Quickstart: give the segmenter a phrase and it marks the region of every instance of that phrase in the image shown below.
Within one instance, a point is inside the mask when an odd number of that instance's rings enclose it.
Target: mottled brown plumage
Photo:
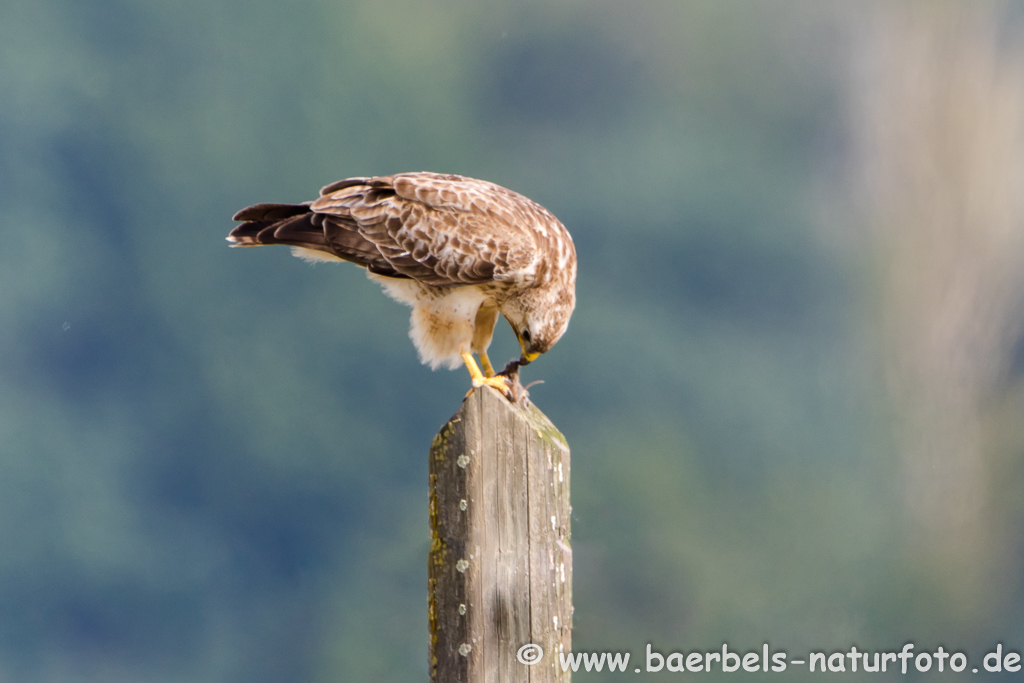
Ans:
[[[290,245],[299,257],[317,260],[345,260],[363,267],[392,297],[413,307],[410,334],[424,363],[454,367],[465,360],[477,386],[480,373],[469,354],[479,352],[487,376],[494,374],[486,355],[498,312],[508,319],[520,342],[524,364],[550,349],[564,333],[575,304],[576,255],[570,234],[550,212],[524,196],[489,182],[459,176],[421,172],[369,178],[349,178],[324,187],[316,200],[300,204],[256,204],[237,213],[234,220],[244,221],[228,235],[233,246]]]

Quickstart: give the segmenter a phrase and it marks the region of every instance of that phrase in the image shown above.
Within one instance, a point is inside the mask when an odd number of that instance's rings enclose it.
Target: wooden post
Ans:
[[[570,547],[570,451],[564,438],[538,408],[514,405],[488,386],[473,390],[454,417],[443,427],[431,445],[429,466],[431,543],[429,569],[430,680],[434,683],[568,682],[572,672],[562,672],[558,653],[571,651],[572,601],[572,555]],[[543,654],[536,663],[537,651],[527,645],[542,647]]]

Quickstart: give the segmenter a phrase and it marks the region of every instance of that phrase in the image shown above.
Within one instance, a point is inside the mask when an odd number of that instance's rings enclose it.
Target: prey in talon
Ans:
[[[507,378],[511,391],[510,401],[523,406],[529,406],[529,398],[528,387],[538,383],[542,383],[543,379],[533,382],[524,387],[520,382],[519,373],[520,366],[530,363],[521,359],[512,359],[506,366],[497,376],[503,377]]]
[[[379,283],[390,297],[412,308],[410,335],[422,362],[433,368],[466,365],[473,387],[490,386],[514,402],[526,401],[526,390],[518,381],[518,369],[549,351],[565,332],[575,305],[576,255],[571,235],[556,217],[534,201],[494,183],[456,175],[419,172],[377,177],[352,177],[323,187],[317,199],[298,204],[256,204],[240,211],[233,217],[240,222],[226,239],[238,248],[278,244],[290,246],[294,255],[310,261],[348,261],[365,269],[369,278]],[[487,353],[499,314],[509,322],[523,354],[496,374]]]

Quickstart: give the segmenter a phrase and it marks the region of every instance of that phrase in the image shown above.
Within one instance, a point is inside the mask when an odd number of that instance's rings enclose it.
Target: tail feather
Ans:
[[[253,246],[281,244],[331,252],[326,242],[321,221],[314,221],[315,216],[306,204],[293,205],[264,203],[248,207],[235,214],[234,220],[245,221],[233,229],[227,239],[235,246]]]
[[[408,277],[397,272],[383,256],[376,245],[361,235],[354,225],[337,216],[327,216],[313,212],[308,202],[301,204],[284,204],[262,203],[245,208],[235,214],[234,220],[244,221],[232,230],[227,238],[233,247],[249,247],[280,244],[300,249],[292,253],[308,260],[317,257],[311,252],[321,252],[327,256],[327,260],[338,259],[355,263],[377,274],[400,278]]]
[[[310,212],[310,202],[300,204],[261,203],[247,207],[237,212],[232,218],[236,221],[276,221],[293,216]]]

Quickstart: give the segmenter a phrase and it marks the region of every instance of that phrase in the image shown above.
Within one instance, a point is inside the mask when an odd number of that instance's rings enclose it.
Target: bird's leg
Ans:
[[[484,376],[489,377],[495,376],[495,371],[493,366],[490,361],[486,351],[479,351],[480,360]]]
[[[487,350],[490,344],[499,311],[493,303],[486,303],[478,309],[475,317],[472,342],[470,350],[475,352],[479,355],[483,371],[483,376],[492,377],[496,374],[487,354]]]
[[[485,377],[470,352],[463,352],[461,355],[466,366],[471,376],[473,388],[485,385],[490,386],[496,389],[511,400],[513,396],[511,389],[504,377],[495,376],[493,377]]]

